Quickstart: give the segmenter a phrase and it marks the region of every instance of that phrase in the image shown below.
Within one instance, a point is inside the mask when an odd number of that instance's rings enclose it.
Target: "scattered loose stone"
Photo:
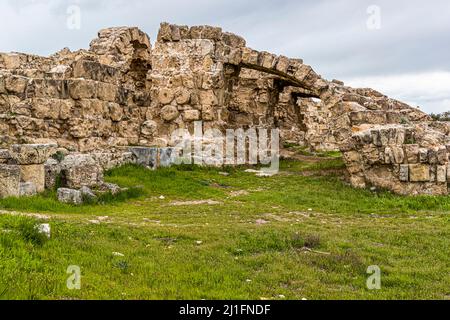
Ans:
[[[112,255],[118,257],[124,257],[125,255],[119,252],[113,252]]]
[[[51,236],[51,228],[49,224],[39,224],[41,225],[37,226],[38,232],[43,234],[48,238],[52,237]]]
[[[59,201],[63,203],[78,205],[80,205],[83,203],[81,191],[72,189],[64,188],[59,188],[57,191],[57,196]]]

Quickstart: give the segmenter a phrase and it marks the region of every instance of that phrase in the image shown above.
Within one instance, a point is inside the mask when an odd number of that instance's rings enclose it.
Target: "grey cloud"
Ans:
[[[226,30],[245,36],[250,47],[304,59],[326,78],[349,79],[415,73],[425,73],[435,71],[450,72],[450,42],[448,38],[450,31],[450,2],[446,0],[422,1],[354,0],[316,1],[280,0],[250,0],[246,1],[230,0],[167,0],[163,1],[127,0],[10,0],[0,2],[0,28],[5,31],[0,34],[0,51],[20,51],[47,55],[67,46],[73,49],[86,48],[99,29],[112,26],[125,25],[137,26],[148,33],[154,41],[160,21],[191,25],[203,24],[218,25]],[[73,4],[81,8],[82,20],[81,30],[66,29],[67,7]],[[381,9],[381,30],[371,30],[366,27],[368,5],[378,5]],[[430,103],[433,97],[426,97],[418,103]],[[439,104],[433,101],[432,106]]]

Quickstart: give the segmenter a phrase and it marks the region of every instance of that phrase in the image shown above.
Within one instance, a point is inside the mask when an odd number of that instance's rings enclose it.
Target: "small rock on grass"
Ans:
[[[112,255],[118,257],[124,257],[125,255],[119,252],[113,252]]]
[[[49,224],[41,224],[37,226],[37,229],[39,233],[43,234],[48,238],[52,237],[51,236],[51,228]]]

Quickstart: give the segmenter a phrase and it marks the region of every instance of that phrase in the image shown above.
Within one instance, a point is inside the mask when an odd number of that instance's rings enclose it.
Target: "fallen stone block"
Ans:
[[[72,189],[64,188],[59,188],[57,191],[58,202],[59,201],[63,203],[79,205],[83,203],[82,198],[82,194],[80,191]]]
[[[91,201],[96,199],[97,197],[93,191],[88,187],[85,186],[80,189],[80,190],[83,200],[86,199]]]
[[[104,183],[99,186],[98,190],[102,192],[108,192],[112,194],[112,195],[116,195],[122,191],[122,187],[121,189],[118,185],[111,183]]]
[[[75,155],[70,155],[65,158],[61,163],[61,178],[63,186],[74,189],[78,189],[84,186],[91,187],[99,185],[103,182],[103,171],[100,165],[99,166],[92,156],[88,155],[80,154]]]
[[[31,182],[21,182],[20,185],[20,197],[26,197],[33,196],[37,194],[37,190],[35,185]]]

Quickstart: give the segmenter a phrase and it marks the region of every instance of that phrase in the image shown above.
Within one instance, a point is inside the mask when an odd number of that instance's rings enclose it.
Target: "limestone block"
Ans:
[[[400,172],[399,170],[400,181],[404,182],[408,182],[409,180],[409,165],[400,165]]]
[[[214,91],[210,90],[203,90],[199,92],[199,98],[200,104],[205,105],[210,105],[214,106],[218,104],[218,100],[216,95],[215,95]]]
[[[275,67],[276,70],[283,73],[286,73],[288,69],[289,65],[289,58],[288,58],[284,56],[279,56],[277,59]]]
[[[48,189],[53,189],[56,185],[59,176],[61,172],[61,168],[60,163],[56,160],[52,159],[48,159],[44,166],[45,174],[45,188]]]
[[[234,48],[239,48],[244,47],[246,46],[246,42],[245,39],[239,36],[232,33],[226,32],[225,32],[221,34],[223,35],[222,36],[221,40],[227,45]]]
[[[81,192],[77,190],[65,188],[58,188],[57,193],[58,201],[69,204],[79,205],[83,203],[82,196]]]
[[[168,105],[169,104],[174,100],[175,96],[174,92],[172,89],[166,88],[161,88],[158,95],[159,102],[164,105]]]
[[[29,79],[25,77],[21,76],[11,75],[5,77],[5,88],[9,93],[14,94],[21,95],[25,93]]]
[[[103,182],[103,173],[102,169],[93,158],[93,157],[89,155],[79,154],[74,154],[66,157],[61,163],[61,174],[62,182],[64,186],[69,188],[78,189],[84,186],[92,187],[97,185]]]
[[[268,52],[262,51],[264,52],[260,52],[258,58],[258,63],[261,67],[269,69],[271,69],[273,68],[276,61],[276,57],[275,55]]]
[[[123,107],[116,103],[114,103],[110,102],[109,104],[108,102],[109,115],[110,113],[111,120],[117,122],[122,120],[123,116]]]
[[[410,181],[413,182],[429,182],[431,177],[430,172],[430,167],[429,165],[421,164],[411,164],[409,165],[410,177]]]
[[[73,64],[73,78],[81,78],[110,83],[117,81],[118,69],[113,67],[101,64],[95,61],[88,60],[80,59]]]
[[[65,80],[45,79],[33,79],[32,84],[28,89],[28,96],[32,96],[38,98],[45,98],[50,99],[48,98],[63,99],[68,98],[67,82]]]
[[[133,155],[134,160],[136,164],[151,168],[152,169],[156,169],[157,165],[158,155],[158,148],[136,147],[130,147],[129,150]]]
[[[169,105],[167,105],[161,109],[161,118],[165,121],[169,122],[175,120],[179,115],[178,109],[176,107]]]
[[[104,101],[112,102],[116,101],[117,91],[117,86],[111,84],[99,82],[97,84],[97,98]]]
[[[161,148],[159,151],[159,165],[162,167],[168,167],[175,163],[176,161],[176,156],[175,149],[173,148]]]
[[[43,164],[52,154],[56,152],[57,146],[56,144],[23,144],[19,145],[12,145],[10,151],[11,157],[19,164],[24,165],[39,164]]]
[[[91,200],[91,201],[96,199],[97,197],[89,187],[83,186],[79,191],[81,192],[82,198],[83,199]]]
[[[364,177],[357,175],[352,175],[350,178],[350,182],[352,186],[356,188],[360,188],[362,189],[366,187],[366,182],[364,178]]]
[[[428,155],[428,149],[423,148],[419,148],[419,159],[420,163],[428,163],[429,160]]]
[[[213,107],[208,105],[203,105],[202,108],[202,120],[207,121],[211,121],[215,120],[215,112]]]
[[[189,104],[190,102],[191,96],[191,92],[188,90],[184,88],[181,88],[176,91],[176,100],[177,104],[182,105]]]
[[[19,166],[13,165],[8,165],[0,164],[0,198],[11,197],[18,197],[20,194],[20,170]]]
[[[7,149],[0,149],[0,164],[6,164],[12,159],[10,153]]]
[[[408,145],[404,145],[404,149],[407,162],[411,164],[414,164],[419,162],[419,145],[415,144],[410,144]]]
[[[157,123],[155,121],[151,120],[146,120],[141,126],[141,135],[145,137],[150,138],[156,135],[158,127]]]
[[[21,182],[26,182],[33,183],[38,193],[43,192],[45,189],[45,168],[44,164],[36,164],[32,165],[20,165]]]
[[[91,80],[77,79],[73,79],[75,80],[70,80],[68,83],[68,87],[69,93],[72,99],[76,100],[85,99],[89,99],[94,98],[96,97],[97,87],[96,82]]]
[[[20,196],[23,197],[33,196],[37,194],[38,193],[35,185],[31,182],[21,182],[20,185]]]
[[[436,178],[438,183],[446,183],[447,181],[447,167],[444,165],[439,165],[441,166],[437,166],[436,173]]]
[[[60,114],[60,107],[59,109],[60,100],[54,99],[53,99],[36,98],[32,100],[32,108],[33,116],[37,118],[44,119],[51,119],[55,120],[59,118]]]
[[[199,110],[186,110],[185,112],[184,110],[183,118],[185,121],[190,122],[200,120],[201,116],[201,114]]]
[[[243,48],[242,58],[242,62],[245,64],[250,65],[256,65],[258,64],[258,60],[259,52],[249,48]]]

